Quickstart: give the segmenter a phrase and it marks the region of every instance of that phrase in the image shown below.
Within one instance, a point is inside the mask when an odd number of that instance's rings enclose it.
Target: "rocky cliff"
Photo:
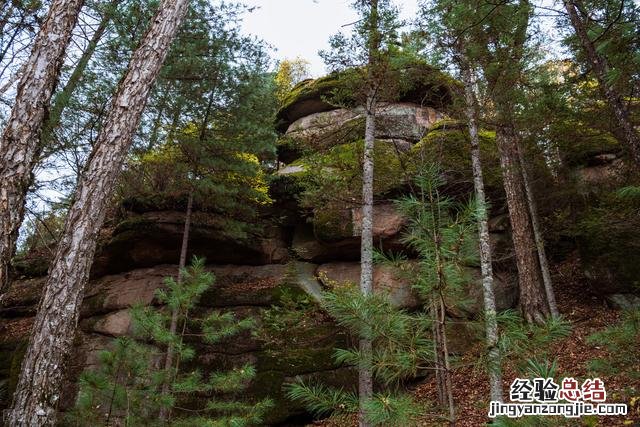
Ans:
[[[280,113],[278,125],[283,134],[279,144],[280,168],[272,177],[270,191],[275,203],[263,212],[259,231],[243,240],[227,238],[218,232],[216,217],[209,213],[195,212],[188,253],[205,258],[217,281],[198,306],[202,314],[213,309],[231,310],[239,317],[256,317],[268,336],[248,334],[217,346],[198,343],[197,364],[206,371],[252,361],[259,373],[248,389],[247,396],[271,396],[277,403],[266,419],[271,425],[306,416],[301,407],[285,399],[281,386],[298,374],[349,387],[355,383],[352,369],[335,365],[332,356],[334,346],[348,344],[350,338],[313,306],[325,286],[332,281],[358,281],[360,213],[358,206],[358,153],[364,122],[361,108],[337,108],[325,99],[336,83],[335,75],[324,79],[303,82],[294,91]],[[60,409],[71,406],[76,389],[74,381],[80,371],[96,364],[98,351],[108,347],[113,338],[131,333],[131,319],[127,309],[137,303],[156,305],[155,291],[163,286],[163,277],[176,276],[185,213],[155,209],[153,205],[124,205],[116,223],[105,229],[84,300],[76,347],[68,368],[69,383]],[[428,158],[440,161],[448,178],[448,191],[455,197],[469,195],[472,188],[464,125],[448,119],[447,106],[452,97],[450,79],[431,70],[423,71],[398,102],[380,104],[376,151],[376,204],[374,210],[374,242],[386,251],[404,249],[400,239],[406,220],[393,208],[392,199],[409,190],[413,160]],[[23,263],[11,287],[0,303],[0,381],[5,391],[2,402],[5,407],[14,387],[44,278],[36,277],[46,263]],[[517,290],[507,216],[501,203],[499,164],[491,131],[482,133],[482,150],[487,171],[487,183],[495,201],[490,226],[495,251],[496,291],[499,309],[514,308],[517,303]],[[413,310],[420,305],[408,281],[390,267],[375,268],[375,290],[387,292],[397,306]],[[478,266],[469,265],[477,282],[468,284],[468,305],[451,304],[449,316],[474,319],[482,310]],[[302,321],[287,331],[278,330],[264,318],[270,308],[285,305],[300,311]],[[577,167],[580,180],[587,187],[615,173],[616,157],[605,163]],[[451,344],[452,351],[462,354],[475,340],[475,332],[456,325]],[[596,283],[612,271],[593,271]],[[596,256],[585,241],[584,253]],[[593,268],[607,264],[594,261]]]

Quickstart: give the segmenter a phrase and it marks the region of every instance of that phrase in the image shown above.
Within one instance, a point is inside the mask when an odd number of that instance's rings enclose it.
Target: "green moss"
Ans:
[[[460,83],[448,75],[421,60],[412,59],[408,60],[392,60],[392,67],[386,80],[394,84],[389,84],[388,93],[382,95],[382,101],[392,101],[411,102],[440,109],[445,109],[452,104],[456,93],[460,91]],[[306,80],[295,86],[284,100],[283,105],[278,113],[279,128],[282,132],[293,122],[306,114],[295,110],[305,102],[314,103],[315,112],[330,110],[336,106],[354,106],[362,103],[362,86],[365,69],[349,69],[314,80]]]
[[[312,221],[316,237],[327,242],[353,236],[352,222],[350,209],[360,206],[362,186],[362,170],[361,166],[364,147],[364,142],[360,140],[352,143],[335,146],[325,152],[299,159],[295,164],[302,166],[306,170],[298,178],[304,190],[299,197],[300,205],[313,211]],[[374,192],[377,197],[382,197],[404,186],[410,176],[410,171],[404,169],[408,161],[405,155],[397,151],[391,143],[376,140],[374,151]]]
[[[473,178],[470,150],[470,141],[467,129],[459,122],[448,120],[437,123],[421,141],[412,148],[412,157],[417,167],[422,162],[437,162],[443,170],[455,178],[471,182]],[[500,189],[502,184],[502,177],[500,167],[500,158],[497,149],[495,132],[482,130],[479,133],[481,157],[485,184],[489,189]]]
[[[614,153],[622,150],[619,141],[611,134],[583,127],[583,131],[574,139],[569,143],[562,144],[562,151],[565,163],[570,166],[578,166],[588,164],[590,159],[597,155],[605,153]]]
[[[259,356],[256,367],[259,372],[278,371],[285,373],[288,376],[292,376],[336,368],[334,360],[333,362],[334,346],[329,346],[321,348],[290,348],[285,351],[279,352],[266,352]]]

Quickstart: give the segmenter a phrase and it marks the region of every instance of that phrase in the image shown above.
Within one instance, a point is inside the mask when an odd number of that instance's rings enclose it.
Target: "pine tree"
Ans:
[[[638,10],[636,5],[631,4],[626,6],[624,1],[616,1],[594,2],[604,10],[604,15],[617,17],[612,20],[594,25],[588,25],[596,20],[591,18],[592,12],[600,12],[596,10],[589,10],[582,1],[574,0],[564,0],[564,5],[579,42],[581,48],[584,52],[589,68],[594,74],[598,82],[599,89],[607,103],[617,123],[618,133],[626,146],[636,166],[640,166],[640,135],[632,122],[629,109],[615,84],[618,73],[604,54],[608,42],[606,32],[610,31],[614,26],[621,27],[623,32],[632,34],[636,31],[624,24],[624,16],[636,17],[635,21],[636,25]],[[610,13],[611,9],[618,12]],[[635,22],[632,17],[629,22]],[[638,61],[635,57],[632,61]]]
[[[409,220],[408,230],[402,241],[416,251],[419,257],[415,287],[427,307],[430,307],[433,318],[433,329],[436,375],[440,404],[448,409],[448,417],[450,425],[455,425],[455,412],[451,379],[451,367],[447,341],[446,328],[447,305],[449,301],[464,302],[464,287],[471,282],[467,266],[475,259],[477,252],[475,210],[473,206],[460,205],[441,194],[442,188],[445,183],[436,166],[427,166],[416,175],[417,195],[411,195],[399,200],[397,204],[400,210]]]
[[[551,310],[546,294],[553,291],[550,282],[544,280],[539,260],[545,255],[536,248],[536,240],[541,243],[541,237],[536,238],[531,212],[537,215],[535,207],[528,202],[532,199],[530,183],[526,181],[520,153],[522,143],[517,121],[517,108],[521,94],[520,87],[524,65],[529,57],[529,26],[533,7],[527,0],[508,2],[497,5],[483,2],[434,2],[438,11],[457,18],[448,20],[446,26],[451,31],[453,39],[463,38],[464,52],[470,67],[482,69],[483,85],[491,102],[488,111],[487,119],[495,128],[512,231],[519,282],[521,310],[528,321],[544,323]]]
[[[446,333],[446,309],[451,300],[464,305],[464,290],[471,282],[468,265],[472,265],[477,255],[475,206],[456,203],[439,193],[444,183],[435,166],[429,166],[419,172],[415,179],[417,194],[407,196],[397,201],[397,207],[409,221],[403,240],[419,258],[414,263],[401,254],[393,255],[379,253],[376,258],[380,262],[389,263],[399,269],[421,297],[425,311],[410,313],[393,307],[385,294],[362,295],[348,284],[333,284],[333,288],[323,296],[322,307],[340,324],[356,337],[366,325],[367,337],[372,343],[372,353],[366,353],[359,349],[336,349],[336,360],[349,366],[370,367],[376,381],[385,387],[364,403],[367,410],[365,422],[375,425],[412,425],[419,413],[409,398],[400,392],[402,381],[416,376],[421,372],[436,372],[440,402],[447,412],[446,418],[451,426],[455,424],[455,412],[451,379],[451,366]],[[354,413],[358,408],[356,397],[347,391],[333,389],[320,384],[297,382],[290,387],[289,396],[304,403],[306,407],[318,415]]]
[[[77,189],[75,199],[68,216],[64,232],[46,282],[28,347],[22,365],[21,373],[8,419],[11,425],[54,425],[56,418],[56,409],[62,378],[63,361],[71,349],[79,314],[79,310],[96,246],[96,237],[103,224],[107,203],[113,191],[118,174],[145,105],[147,96],[165,58],[172,40],[187,10],[188,0],[164,0],[160,5],[156,16],[130,62],[128,72],[121,82],[110,111],[94,147],[90,160]]]
[[[420,408],[411,396],[402,390],[403,381],[414,377],[420,372],[433,366],[433,343],[429,338],[432,323],[428,316],[408,313],[393,306],[385,295],[373,294],[365,295],[352,283],[331,283],[331,289],[323,294],[321,307],[354,337],[365,338],[372,343],[371,351],[359,347],[347,349],[336,349],[334,357],[338,363],[372,371],[372,377],[381,388],[364,401],[352,391],[327,386],[321,383],[297,380],[288,386],[287,394],[289,398],[300,402],[317,417],[329,415],[339,418],[353,414],[361,414],[364,405],[365,418],[358,421],[375,426],[409,426],[414,424],[420,413]]]
[[[233,314],[215,311],[203,318],[194,318],[193,314],[200,297],[214,283],[214,277],[205,270],[203,259],[195,258],[190,266],[180,271],[179,279],[166,278],[166,288],[157,292],[158,300],[169,308],[171,312],[149,307],[136,307],[131,311],[137,338],[124,337],[117,339],[112,349],[103,351],[100,356],[101,363],[97,371],[84,371],[80,381],[81,386],[76,405],[69,419],[76,425],[86,425],[90,419],[93,425],[108,425],[117,421],[126,426],[148,425],[213,426],[243,426],[260,424],[262,415],[271,405],[269,399],[252,403],[211,396],[240,394],[255,375],[255,369],[250,363],[224,372],[212,372],[206,377],[198,370],[183,372],[181,366],[193,360],[197,355],[195,349],[184,341],[190,335],[196,335],[209,344],[219,343],[255,326],[252,318],[237,320]],[[177,414],[182,398],[202,395],[204,404],[192,409],[198,415],[192,416],[190,411]],[[157,346],[174,348],[174,356],[170,365],[156,364]],[[157,417],[164,412],[166,417]],[[173,328],[175,322],[179,327]]]
[[[361,80],[356,84],[361,95],[359,105],[363,106],[365,111],[365,127],[362,172],[362,200],[361,253],[360,259],[361,269],[360,287],[363,295],[371,295],[373,288],[373,211],[374,149],[376,129],[376,113],[379,103],[384,97],[385,77],[389,69],[389,52],[398,26],[397,19],[397,11],[388,0],[357,0],[352,4],[362,18],[355,25],[354,31],[350,39],[341,34],[332,37],[331,42],[332,50],[322,53],[326,62],[334,69],[361,67]],[[359,378],[359,395],[361,400],[359,418],[359,426],[364,427],[370,425],[366,422],[368,418],[365,412],[366,403],[373,395],[373,374],[366,368],[367,362],[360,365]],[[360,342],[361,351],[365,357],[372,352],[371,342],[362,338]],[[369,334],[363,330],[364,337]]]

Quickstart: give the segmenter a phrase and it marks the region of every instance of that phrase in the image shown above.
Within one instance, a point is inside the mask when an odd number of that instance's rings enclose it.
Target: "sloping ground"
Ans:
[[[598,359],[607,359],[609,353],[605,348],[587,343],[587,337],[617,323],[620,317],[620,311],[609,308],[604,300],[589,289],[581,272],[580,261],[576,255],[554,267],[554,280],[559,308],[564,317],[571,322],[572,331],[570,336],[554,344],[550,351],[550,358],[557,358],[558,368],[558,377],[573,377],[580,380],[593,377],[587,366],[589,360]],[[461,359],[461,367],[455,370],[453,377],[454,399],[458,416],[455,427],[473,427],[486,425],[489,420],[487,416],[489,405],[489,390],[487,377],[482,371],[473,368],[480,348],[477,348]],[[627,378],[621,375],[600,375],[606,386],[608,403],[625,403],[629,405],[629,415],[625,417],[606,417],[577,420],[566,420],[562,418],[552,418],[552,425],[563,426],[640,426],[640,375],[636,375],[636,379]],[[425,410],[428,414],[420,421],[420,426],[447,426],[444,421],[435,414],[439,411],[430,408],[437,399],[436,381],[429,379],[416,387],[413,393],[424,405]],[[353,417],[350,422],[318,421],[315,426],[333,427],[357,425]],[[504,392],[508,393],[510,385],[518,375],[511,369],[504,373]],[[640,343],[638,343],[638,363],[634,368],[640,374]]]

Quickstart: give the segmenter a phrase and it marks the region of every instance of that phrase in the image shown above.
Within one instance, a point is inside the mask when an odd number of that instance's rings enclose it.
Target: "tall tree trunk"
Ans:
[[[143,111],[147,97],[165,59],[171,43],[188,8],[188,0],[163,0],[145,36],[133,55],[126,74],[120,84],[105,123],[99,135],[75,194],[74,202],[68,214],[64,232],[46,282],[20,375],[8,421],[11,426],[31,426],[54,425],[62,378],[63,366],[71,348],[75,333],[82,299],[96,247],[97,236],[104,222],[105,212],[112,195],[120,170]]]
[[[484,305],[487,351],[489,363],[488,370],[490,386],[490,396],[492,401],[503,402],[503,395],[501,365],[501,357],[498,345],[498,331],[496,306],[493,286],[492,255],[488,222],[488,213],[485,193],[478,133],[478,110],[474,87],[475,83],[473,72],[465,59],[461,59],[461,64],[463,80],[465,88],[466,113],[470,137],[471,154],[477,210],[481,267]]]
[[[363,295],[368,296],[373,293],[373,185],[374,169],[375,117],[376,102],[375,95],[369,94],[367,101],[367,106],[363,162],[363,195],[362,218],[361,251],[361,269],[360,288]],[[360,427],[368,427],[367,415],[365,409],[366,403],[373,397],[372,354],[372,344],[367,330],[364,335],[360,338],[359,347],[363,359],[359,368],[359,396],[360,402],[359,423]]]
[[[606,59],[597,51],[596,47],[589,37],[585,23],[579,15],[578,10],[581,5],[579,1],[575,0],[564,0],[565,7],[580,43],[586,54],[590,65],[595,75],[599,85],[599,88],[607,102],[617,122],[619,131],[619,136],[625,144],[637,166],[640,166],[640,135],[631,122],[629,112],[623,101],[621,96],[612,84],[608,83],[608,75],[610,71],[609,65]]]
[[[182,284],[182,273],[186,265],[186,261],[188,249],[188,244],[193,206],[194,193],[192,189],[189,194],[188,199],[185,221],[179,261],[179,267],[177,283]],[[169,344],[165,358],[165,362],[164,371],[168,378],[163,385],[162,392],[165,396],[170,392],[171,382],[173,379],[172,373],[174,360],[175,349],[173,345]],[[172,311],[170,327],[170,334],[175,337],[177,330],[178,319],[179,313],[179,309],[175,307]],[[169,419],[171,412],[171,408],[162,407],[159,414],[160,421],[164,423]]]
[[[10,260],[14,253],[18,230],[23,219],[25,199],[35,164],[40,131],[46,115],[46,111],[59,76],[66,48],[71,38],[83,0],[55,0],[51,5],[47,16],[34,42],[32,50],[17,88],[17,96],[4,132],[0,140],[0,293],[8,283],[8,273]]]
[[[538,260],[536,254],[537,252],[533,236],[533,232],[518,153],[518,137],[511,119],[503,117],[499,119],[496,133],[497,143],[500,154],[502,172],[512,230],[512,235],[518,271],[520,294],[520,307],[525,320],[530,323],[543,323],[550,313],[543,288]]]
[[[373,212],[374,156],[375,142],[378,77],[379,54],[380,44],[378,0],[371,0],[368,19],[368,36],[367,45],[368,51],[366,111],[365,134],[363,158],[362,192],[363,196],[362,215],[361,256],[361,269],[360,288],[363,295],[368,296],[373,293]],[[369,330],[365,330],[360,338],[359,347],[362,358],[359,370],[359,427],[369,427],[368,415],[365,409],[367,403],[373,396],[373,374],[372,370],[373,352],[372,343]]]
[[[531,222],[543,281],[544,288],[551,315],[555,318],[559,318],[560,316],[557,306],[550,270],[546,253],[544,241],[540,227],[538,210],[527,168],[527,162],[522,150],[524,149],[520,145],[518,148],[518,154],[523,177],[523,181],[531,218]]]

